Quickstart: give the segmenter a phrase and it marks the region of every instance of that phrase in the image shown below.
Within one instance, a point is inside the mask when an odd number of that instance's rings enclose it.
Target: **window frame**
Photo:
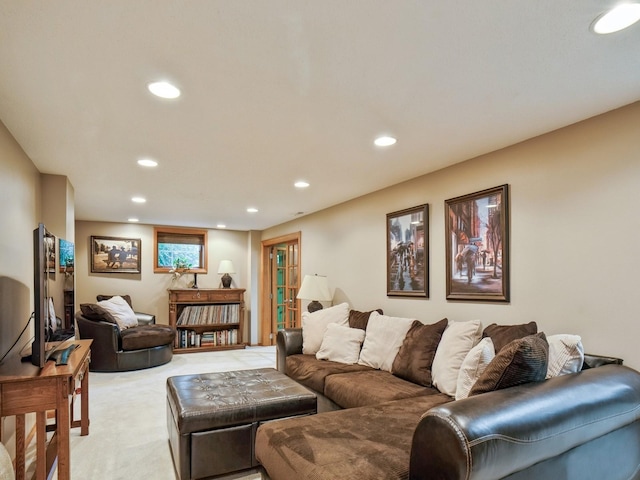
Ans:
[[[188,273],[208,273],[208,231],[204,229],[186,228],[170,227],[154,227],[154,273],[171,273],[172,267],[164,267],[158,265],[158,244],[159,246],[158,237],[160,235],[164,236],[173,234],[183,236],[191,236],[199,241],[194,241],[194,244],[202,244],[203,248],[202,247],[201,259],[202,267],[198,268],[190,268]]]

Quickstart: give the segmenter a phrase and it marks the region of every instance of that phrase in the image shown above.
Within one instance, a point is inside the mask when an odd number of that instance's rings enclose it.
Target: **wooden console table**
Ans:
[[[62,480],[70,480],[70,428],[80,426],[82,435],[89,435],[89,369],[91,340],[68,340],[61,348],[73,343],[79,345],[69,356],[67,365],[56,366],[54,361],[48,361],[44,368],[40,369],[28,363],[23,363],[17,355],[11,358],[7,358],[5,364],[0,366],[0,416],[16,416],[16,480],[24,480],[26,476],[26,449],[25,414],[36,413],[36,469],[34,478],[38,480],[48,479],[57,462],[57,479]],[[80,386],[81,400],[81,414],[79,420],[74,420],[73,408],[78,382]],[[47,411],[55,411],[55,425],[47,426]],[[47,445],[46,438],[47,429],[55,432]]]

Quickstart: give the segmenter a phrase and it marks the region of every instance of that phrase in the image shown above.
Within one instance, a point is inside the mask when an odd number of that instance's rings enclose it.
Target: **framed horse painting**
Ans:
[[[429,292],[428,287],[428,204],[418,206],[387,214],[387,296],[411,296],[428,297]]]
[[[509,217],[508,184],[455,198],[445,201],[446,237],[446,299],[451,300],[464,300],[508,302],[510,293],[509,284]]]

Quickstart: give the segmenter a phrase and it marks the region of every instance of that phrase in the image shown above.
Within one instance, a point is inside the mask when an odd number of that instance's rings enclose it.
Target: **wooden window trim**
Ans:
[[[205,229],[179,228],[175,227],[154,227],[154,273],[170,273],[171,268],[158,266],[158,234],[168,234],[187,235],[197,237],[201,237],[203,242],[202,263],[203,267],[199,268],[193,268],[189,269],[189,273],[208,273],[208,231]]]

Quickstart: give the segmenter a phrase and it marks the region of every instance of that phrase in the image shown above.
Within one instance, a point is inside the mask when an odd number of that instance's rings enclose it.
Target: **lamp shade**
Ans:
[[[219,265],[218,272],[218,274],[226,274],[235,273],[234,267],[232,261],[230,260],[222,260]]]
[[[312,275],[305,275],[301,286],[297,295],[297,299],[313,300],[320,301],[328,301],[332,299],[331,293],[328,284],[328,280],[326,276]]]

